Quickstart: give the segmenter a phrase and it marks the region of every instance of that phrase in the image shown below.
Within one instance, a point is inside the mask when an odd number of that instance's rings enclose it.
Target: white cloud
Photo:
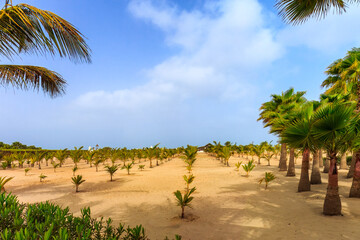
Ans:
[[[245,99],[256,94],[256,88],[252,83],[253,71],[260,71],[282,55],[283,47],[275,41],[273,31],[265,26],[265,18],[262,7],[256,0],[228,0],[220,2],[209,1],[205,3],[204,8],[190,11],[181,10],[175,6],[171,6],[163,2],[158,6],[159,1],[143,0],[134,0],[129,3],[129,11],[137,18],[151,23],[165,33],[165,42],[170,45],[179,47],[178,53],[144,72],[148,82],[142,86],[110,92],[100,91],[87,93],[77,99],[76,104],[82,106],[95,106],[99,108],[110,107],[125,109],[136,109],[156,103],[160,106],[181,100],[201,98],[209,98],[221,100],[232,99]]]

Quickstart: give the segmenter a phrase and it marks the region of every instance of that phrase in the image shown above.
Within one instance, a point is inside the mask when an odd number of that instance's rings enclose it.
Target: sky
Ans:
[[[240,144],[258,143],[262,141],[276,141],[276,136],[270,135],[258,120],[260,104],[270,100],[270,94],[279,94],[293,86],[296,91],[307,91],[306,98],[310,100],[317,99],[324,90],[319,86],[326,77],[324,71],[335,60],[344,57],[347,51],[354,47],[359,47],[360,37],[358,26],[360,7],[353,4],[344,15],[329,14],[324,20],[311,20],[299,26],[286,25],[279,17],[273,5],[275,1],[261,0],[110,0],[103,1],[87,0],[23,0],[28,4],[53,12],[75,25],[86,38],[92,52],[92,64],[77,64],[66,59],[48,56],[22,55],[11,62],[3,58],[1,64],[26,64],[46,67],[61,74],[67,80],[66,95],[52,99],[41,92],[23,91],[9,87],[0,86],[0,141],[10,143],[15,141],[50,149],[71,148],[75,146],[126,147],[131,148],[152,146],[157,143],[167,147],[194,145],[201,146],[213,141],[230,142]],[[14,0],[14,4],[21,2]]]

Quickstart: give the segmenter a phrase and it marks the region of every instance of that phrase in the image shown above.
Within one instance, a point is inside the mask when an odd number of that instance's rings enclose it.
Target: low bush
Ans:
[[[126,226],[120,223],[118,227],[112,226],[112,218],[106,220],[102,218],[96,219],[91,217],[91,213],[90,208],[85,208],[81,210],[81,217],[76,217],[71,213],[68,208],[62,208],[57,205],[48,202],[32,204],[25,204],[19,203],[17,197],[11,194],[1,193],[0,196],[0,238],[6,240],[10,239],[21,240],[54,239],[58,240],[75,239],[93,239],[99,240],[112,239],[143,240],[148,239],[145,233],[145,229],[140,225],[133,227]]]

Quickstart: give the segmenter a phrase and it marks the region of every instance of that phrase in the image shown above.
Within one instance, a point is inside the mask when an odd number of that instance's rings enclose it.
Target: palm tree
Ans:
[[[277,0],[275,6],[278,10],[280,15],[284,21],[293,24],[300,24],[312,17],[317,19],[324,18],[331,9],[334,8],[336,12],[340,14],[346,11],[347,5],[354,2],[360,2],[359,0]]]
[[[90,165],[91,168],[92,166],[92,164],[97,153],[97,151],[92,150],[90,151],[85,152],[84,157]]]
[[[174,191],[175,198],[176,196],[178,206],[180,206],[182,210],[181,214],[181,218],[184,218],[184,211],[185,207],[191,207],[190,204],[190,203],[193,199],[194,198],[190,195],[197,189],[194,187],[189,192],[188,190],[184,195],[184,197],[178,189],[175,193]]]
[[[46,178],[48,177],[42,173],[41,173],[39,177],[40,178],[40,182],[41,182]]]
[[[290,89],[284,92],[280,95],[275,94],[271,95],[271,101],[266,102],[261,105],[260,110],[260,116],[258,119],[258,121],[262,120],[264,127],[270,127],[270,132],[280,136],[288,124],[290,122],[295,118],[294,114],[306,100],[303,96],[306,92],[294,92],[294,88],[290,88]],[[282,141],[281,144],[281,150],[280,159],[279,163],[280,171],[287,171],[287,156],[286,143]]]
[[[126,169],[129,176],[130,174],[130,170],[133,166],[133,163],[127,163],[129,164],[124,164],[126,165],[122,167],[122,169]]]
[[[242,163],[242,161],[240,161],[236,163],[235,164],[236,169],[234,170],[239,171],[239,169]]]
[[[313,159],[312,170],[310,179],[310,183],[313,184],[322,184],[321,177],[319,166],[319,151],[315,151],[314,153],[313,151]]]
[[[330,159],[330,168],[328,176],[328,184],[326,197],[324,203],[323,213],[326,215],[341,215],[341,204],[338,189],[337,155],[340,151],[344,151],[344,147],[349,140],[357,137],[360,124],[359,116],[353,114],[355,106],[350,104],[339,103],[325,106],[312,113],[313,108],[307,108],[308,114],[303,114],[303,117],[293,122],[283,133],[283,139],[294,147],[303,147],[304,151],[315,150],[320,147],[324,149],[328,152]],[[302,190],[299,182],[299,191]],[[308,161],[308,156],[303,157]],[[308,164],[303,164],[303,166],[308,166]],[[310,188],[310,183],[306,187]]]
[[[246,177],[248,177],[250,172],[255,168],[255,165],[253,164],[254,160],[250,160],[247,164],[242,165],[243,168],[246,173]]]
[[[270,166],[270,161],[271,159],[274,155],[274,147],[270,145],[266,147],[266,152],[265,150],[261,157],[266,159],[268,163],[268,166]]]
[[[156,144],[155,146],[148,148],[146,148],[146,155],[150,162],[150,168],[152,168],[152,160],[155,156],[156,154],[156,150],[160,143]]]
[[[59,162],[61,168],[62,166],[65,162],[65,160],[68,156],[68,152],[67,148],[64,149],[56,151],[54,157],[55,155],[55,157]]]
[[[83,179],[82,180],[82,175],[78,175],[75,177],[70,178],[72,179],[72,182],[75,186],[75,191],[78,192],[80,191],[78,189],[79,185],[80,185],[86,181]]]
[[[326,72],[329,76],[322,84],[322,86],[330,88],[326,92],[331,92],[347,94],[351,94],[350,98],[355,99],[356,105],[355,111],[356,113],[360,112],[360,48],[354,48],[348,52],[344,58],[337,60],[329,66]],[[355,167],[354,172],[353,180],[350,192],[350,197],[360,197],[360,167],[357,168]],[[359,166],[360,166],[360,150],[354,153],[355,157],[355,166]],[[358,158],[355,156],[359,156]]]
[[[105,166],[106,171],[110,174],[110,181],[113,181],[113,177],[112,179],[114,173],[118,170],[118,165],[114,165],[110,166],[106,165],[108,166]]]
[[[298,187],[298,192],[310,191],[309,170],[309,166],[310,150],[315,151],[314,141],[310,131],[311,127],[313,123],[312,115],[314,107],[311,102],[302,107],[298,114],[298,117],[290,123],[286,129],[281,133],[282,141],[288,144],[293,148],[297,148],[302,149],[303,153],[300,181]]]
[[[37,162],[38,164],[38,168],[41,169],[41,161],[47,154],[47,152],[45,151],[35,151],[35,152],[32,157],[34,163]]]
[[[35,7],[25,4],[12,5],[12,0],[6,0],[5,5],[0,11],[0,29],[2,38],[0,49],[0,55],[4,56],[11,60],[14,56],[18,56],[21,53],[30,53],[43,54],[48,53],[51,55],[59,54],[60,57],[67,57],[76,62],[80,61],[91,62],[90,51],[82,35],[73,25],[57,15],[49,11],[39,9]],[[41,89],[52,97],[55,97],[64,93],[66,81],[57,73],[43,67],[23,65],[0,65],[0,81],[2,86],[11,85],[17,88],[24,89]]]
[[[79,147],[81,148],[74,147],[74,151],[73,149],[70,153],[70,155],[75,165],[76,168],[77,166],[77,165],[80,161],[83,155],[83,150],[82,152],[83,146]]]
[[[259,184],[261,184],[264,180],[265,184],[265,190],[267,189],[269,182],[270,182],[276,179],[275,175],[274,174],[269,172],[265,172],[265,175],[263,179],[262,177],[259,181]]]
[[[196,156],[198,149],[196,146],[193,146],[187,145],[187,149],[186,147],[184,151],[184,155],[183,157],[186,164],[191,168],[196,160]]]
[[[229,166],[229,160],[233,153],[231,149],[232,148],[228,146],[224,146],[223,148],[222,146],[222,151],[220,152],[221,156],[224,160],[224,165]],[[192,167],[192,162],[191,165]]]

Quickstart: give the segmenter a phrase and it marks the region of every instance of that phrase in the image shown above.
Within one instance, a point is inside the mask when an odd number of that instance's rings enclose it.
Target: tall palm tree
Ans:
[[[327,68],[329,69],[325,72],[330,76],[322,83],[322,86],[330,88],[327,91],[337,92],[335,91],[352,94],[351,99],[355,99],[356,105],[355,112],[360,113],[360,48],[354,48],[347,53],[345,57],[336,61]],[[353,180],[350,192],[350,197],[360,197],[360,155],[360,151],[354,153],[355,157],[354,170]],[[357,164],[359,167],[356,168]]]
[[[260,116],[258,119],[258,121],[262,120],[264,127],[270,127],[270,133],[273,133],[279,136],[286,127],[289,122],[294,118],[293,114],[306,100],[303,96],[306,92],[295,92],[293,88],[291,88],[280,95],[275,94],[271,95],[271,100],[262,104],[260,108]],[[281,146],[281,152],[279,166],[281,171],[287,171],[287,156],[286,143],[282,141]]]
[[[90,51],[82,35],[73,25],[57,15],[49,11],[39,9],[35,7],[25,4],[12,5],[12,0],[5,0],[5,6],[0,11],[0,32],[1,36],[0,45],[0,56],[3,56],[10,60],[22,53],[33,53],[42,55],[47,53],[51,55],[57,54],[61,57],[66,57],[76,62],[91,62]],[[5,86],[10,85],[16,88],[27,90],[28,89],[40,89],[53,98],[64,93],[66,82],[61,75],[43,67],[24,65],[2,65],[0,67],[0,84]]]
[[[280,15],[284,20],[286,22],[293,24],[300,24],[304,22],[310,18],[315,18],[319,19],[325,17],[331,9],[335,9],[336,12],[340,14],[346,11],[347,5],[354,2],[360,2],[359,0],[277,0],[275,6],[278,10]]]
[[[74,147],[74,151],[73,149],[70,153],[70,155],[75,165],[76,168],[77,166],[77,165],[81,160],[84,154],[82,148],[83,150],[83,146],[79,147],[81,148]]]
[[[313,137],[310,130],[313,123],[312,115],[313,113],[313,103],[309,102],[303,106],[299,113],[297,118],[292,121],[281,133],[282,141],[288,144],[293,148],[298,148],[302,149],[303,153],[300,181],[298,187],[298,192],[310,191],[309,170],[309,165],[310,151],[315,151],[315,146]]]

